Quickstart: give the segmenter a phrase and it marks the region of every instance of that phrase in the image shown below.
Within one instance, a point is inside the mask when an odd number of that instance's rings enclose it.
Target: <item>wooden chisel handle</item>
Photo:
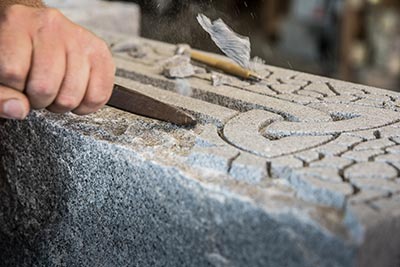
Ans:
[[[245,79],[258,79],[258,76],[250,70],[243,68],[237,64],[222,60],[219,59],[196,51],[191,50],[191,57],[192,59],[207,65],[223,71],[226,73]]]

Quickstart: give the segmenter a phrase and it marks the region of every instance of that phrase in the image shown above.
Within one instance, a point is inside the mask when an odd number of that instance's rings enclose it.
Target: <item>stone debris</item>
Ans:
[[[191,47],[187,44],[178,44],[176,47],[175,54],[178,55],[182,55],[187,57],[191,57]]]
[[[176,47],[175,51],[175,55],[178,55],[186,57],[191,58],[191,47],[187,44],[178,44]],[[202,75],[206,74],[207,72],[207,70],[203,67],[201,67],[194,65],[193,66],[195,73],[195,74]]]
[[[166,60],[163,64],[163,69],[162,73],[168,78],[187,78],[194,75],[196,73],[191,61],[190,57],[182,55],[176,55]]]
[[[396,104],[400,96],[396,93],[259,64],[256,69],[266,79],[254,85],[234,78],[218,86],[211,85],[212,73],[201,72],[184,78],[168,78],[189,74],[180,64],[191,64],[188,55],[176,55],[176,46],[139,38],[135,40],[123,35],[103,34],[109,43],[119,44],[120,48],[114,51],[118,82],[184,110],[195,116],[199,123],[195,128],[187,129],[106,107],[95,114],[83,117],[52,114],[45,111],[34,111],[25,122],[5,121],[0,126],[0,261],[4,266],[154,266],[303,266],[396,266],[398,262],[399,226],[400,180],[400,136],[399,111]],[[135,44],[134,51],[146,51],[142,55],[130,56],[124,43]],[[167,78],[160,70],[160,65],[175,58],[167,72],[171,70]],[[383,101],[386,106],[374,105]]]

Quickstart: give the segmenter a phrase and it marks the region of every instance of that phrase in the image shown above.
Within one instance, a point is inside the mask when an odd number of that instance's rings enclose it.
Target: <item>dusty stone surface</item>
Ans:
[[[266,79],[256,85],[233,78],[227,84],[212,86],[212,73],[201,73],[185,79],[170,79],[164,76],[161,63],[175,54],[176,46],[143,39],[132,40],[140,55],[124,50],[115,53],[120,83],[190,112],[200,123],[194,128],[184,128],[126,113],[107,107],[95,114],[85,117],[33,112],[25,122],[2,121],[0,128],[0,261],[6,266],[302,266],[399,266],[400,196],[399,156],[400,136],[400,95],[396,93],[258,64],[256,71]],[[127,42],[128,36],[102,34],[112,44]]]

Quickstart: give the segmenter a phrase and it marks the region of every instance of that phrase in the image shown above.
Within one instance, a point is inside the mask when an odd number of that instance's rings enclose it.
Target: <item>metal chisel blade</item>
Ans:
[[[184,126],[192,126],[196,124],[196,120],[191,116],[183,111],[177,108],[162,102],[158,100],[136,91],[133,89],[129,89],[121,85],[115,84],[114,86],[113,93],[107,105],[125,111],[139,115],[163,121],[170,122],[177,125]]]

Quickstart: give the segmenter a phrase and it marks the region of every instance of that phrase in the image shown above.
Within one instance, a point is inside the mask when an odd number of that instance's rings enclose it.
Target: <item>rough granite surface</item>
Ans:
[[[25,122],[2,121],[0,128],[0,266],[316,266],[323,267],[366,266],[399,267],[400,260],[400,94],[375,88],[315,76],[265,65],[257,65],[257,72],[265,78],[262,82],[254,84],[231,77],[219,86],[212,86],[212,72],[197,73],[186,79],[171,79],[163,76],[162,62],[173,56],[176,46],[143,39],[105,34],[104,38],[115,46],[122,43],[124,48],[115,53],[120,83],[188,111],[199,120],[195,128],[184,128],[126,113],[107,107],[90,116],[56,115],[43,111],[33,112]]]

